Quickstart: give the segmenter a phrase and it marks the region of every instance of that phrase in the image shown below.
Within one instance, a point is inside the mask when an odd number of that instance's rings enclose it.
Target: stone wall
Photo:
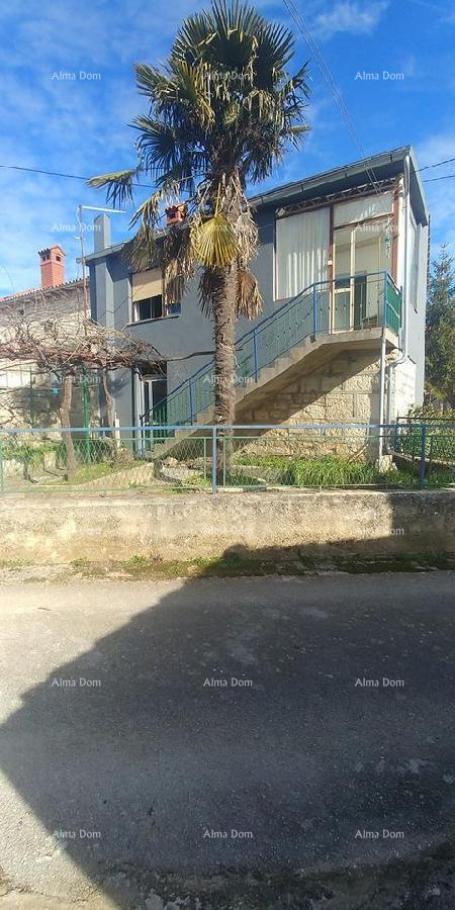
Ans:
[[[242,423],[272,423],[288,426],[309,423],[377,423],[379,419],[379,376],[380,362],[375,351],[360,351],[350,350],[339,354],[331,360],[309,374],[301,373],[286,385],[274,388],[272,383],[269,396],[252,405],[249,410],[242,410]],[[357,454],[361,457],[370,458],[377,454],[377,440],[362,429],[347,432],[327,431],[322,436],[320,432],[311,431],[292,434],[286,437],[282,430],[272,431],[264,434],[259,442],[248,444],[249,451],[279,454]]]
[[[221,555],[228,547],[243,546],[251,548],[296,546],[326,548],[330,553],[337,544],[371,555],[390,552],[455,552],[455,495],[452,491],[375,492],[345,491],[258,493],[181,494],[177,496],[147,494],[104,497],[95,495],[75,496],[61,494],[0,497],[0,517],[1,561],[40,564],[65,564],[77,559],[102,560],[123,560],[140,555],[153,558],[180,559],[209,555]]]
[[[377,352],[352,350],[339,354],[327,363],[311,373],[306,375],[303,371],[300,377],[295,379],[265,400],[256,406],[252,405],[250,412],[251,422],[261,423],[300,423],[326,421],[331,422],[348,422],[377,423],[379,415],[379,371],[380,365]]]

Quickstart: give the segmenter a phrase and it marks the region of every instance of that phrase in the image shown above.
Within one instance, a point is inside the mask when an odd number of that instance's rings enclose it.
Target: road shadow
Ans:
[[[401,854],[412,854],[449,834],[455,806],[453,581],[449,574],[438,575],[436,602],[429,602],[428,576],[331,574],[317,577],[197,578],[167,584],[156,598],[153,583],[117,584],[110,595],[107,582],[86,583],[74,602],[74,627],[61,624],[68,606],[49,605],[46,585],[37,617],[37,647],[55,649],[48,677],[21,695],[21,704],[0,727],[0,767],[28,809],[8,830],[8,857],[14,856],[14,839],[25,838],[24,878],[51,882],[59,864],[71,859],[92,884],[126,910],[140,906],[164,869],[183,877],[235,870],[305,869],[386,860]],[[86,634],[100,604],[112,603],[114,629],[72,660],[60,660],[66,637],[76,650],[80,630]],[[21,827],[31,812],[48,834],[29,842]],[[267,565],[274,553],[265,549],[256,553]],[[72,584],[60,587],[62,599],[72,597]],[[128,622],[119,607],[128,598]]]

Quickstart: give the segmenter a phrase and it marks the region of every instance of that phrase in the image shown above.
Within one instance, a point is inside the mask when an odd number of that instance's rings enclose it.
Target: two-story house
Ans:
[[[237,423],[294,423],[324,421],[373,423],[390,422],[424,400],[424,338],[429,228],[429,217],[413,148],[402,147],[270,190],[252,198],[259,234],[259,253],[253,264],[263,298],[263,313],[254,323],[241,319],[237,326]],[[126,331],[153,344],[163,356],[160,373],[125,374],[118,379],[115,406],[118,424],[129,427],[159,422],[173,424],[209,422],[213,400],[212,323],[199,309],[196,281],[188,287],[180,307],[165,310],[162,273],[157,269],[133,271],[124,255],[124,244],[111,244],[108,217],[97,216],[96,249],[86,258],[90,271],[91,317],[103,324]]]

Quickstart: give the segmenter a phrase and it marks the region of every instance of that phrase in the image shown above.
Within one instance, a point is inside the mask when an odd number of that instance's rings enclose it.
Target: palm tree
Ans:
[[[147,113],[136,118],[138,165],[132,169],[92,178],[89,185],[107,189],[107,200],[117,205],[133,199],[133,187],[143,174],[155,181],[156,191],[137,208],[132,220],[138,231],[131,248],[132,260],[138,267],[158,258],[164,271],[166,303],[170,305],[181,298],[186,280],[200,270],[199,292],[202,309],[213,318],[215,357],[215,422],[233,424],[235,416],[235,322],[238,315],[255,318],[261,310],[261,298],[256,278],[248,267],[257,250],[257,231],[246,195],[246,186],[267,178],[290,144],[297,145],[301,134],[309,129],[304,121],[308,92],[306,64],[293,77],[286,71],[295,46],[290,30],[267,21],[248,5],[216,0],[209,10],[187,17],[177,34],[165,69],[142,64],[136,66],[137,86],[150,105]],[[164,233],[157,232],[164,205],[185,201],[184,219]]]

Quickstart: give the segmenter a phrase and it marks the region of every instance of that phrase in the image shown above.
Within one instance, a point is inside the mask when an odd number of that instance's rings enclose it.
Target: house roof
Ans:
[[[348,188],[353,188],[366,182],[371,183],[373,189],[376,183],[403,173],[405,160],[409,155],[410,167],[410,185],[412,205],[418,220],[424,224],[428,224],[428,215],[423,188],[419,175],[415,154],[411,146],[405,146],[377,154],[301,180],[279,186],[250,198],[250,202],[258,208],[281,204],[309,199],[316,195],[321,196],[332,194]]]
[[[419,175],[415,154],[412,147],[408,145],[376,154],[299,180],[284,184],[250,197],[249,201],[256,209],[260,209],[295,202],[335,193],[344,189],[355,187],[370,181],[373,189],[376,182],[399,175],[404,172],[405,161],[409,156],[410,166],[410,184],[412,205],[418,221],[424,224],[428,224],[428,213],[422,184]],[[90,262],[116,253],[122,250],[125,244],[122,242],[86,256],[86,261]]]
[[[16,300],[22,300],[37,294],[46,296],[50,296],[57,291],[64,291],[83,286],[83,278],[78,278],[63,283],[46,288],[41,287],[37,288],[27,289],[4,297],[0,297],[0,306],[12,303]],[[87,277],[84,281],[88,282]]]

